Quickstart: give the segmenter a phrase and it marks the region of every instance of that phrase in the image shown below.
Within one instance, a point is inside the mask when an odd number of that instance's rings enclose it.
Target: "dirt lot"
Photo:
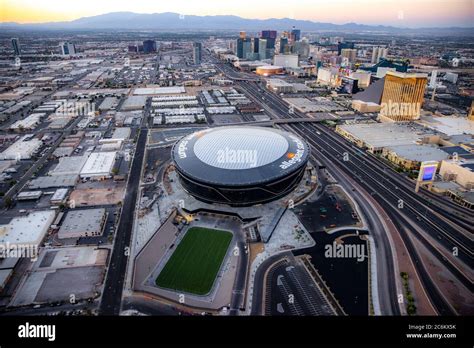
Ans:
[[[83,206],[106,205],[113,205],[117,204],[122,201],[124,196],[125,190],[125,185],[117,185],[117,187],[99,188],[89,188],[77,189],[72,192],[70,196],[70,201],[74,201],[76,206]]]

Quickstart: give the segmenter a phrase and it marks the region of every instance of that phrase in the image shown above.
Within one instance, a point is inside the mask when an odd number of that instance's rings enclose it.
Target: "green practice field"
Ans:
[[[197,227],[192,227],[187,232],[156,279],[156,285],[160,287],[201,295],[205,295],[210,291],[232,238],[232,233],[226,231]]]

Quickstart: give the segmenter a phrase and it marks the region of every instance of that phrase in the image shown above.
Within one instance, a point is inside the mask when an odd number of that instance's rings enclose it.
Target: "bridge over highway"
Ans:
[[[221,126],[235,126],[241,125],[249,126],[247,125],[254,126],[272,126],[278,124],[300,123],[315,123],[323,121],[323,120],[312,118],[296,118],[292,119],[277,119],[265,121],[255,121],[245,122],[233,123],[218,125]]]

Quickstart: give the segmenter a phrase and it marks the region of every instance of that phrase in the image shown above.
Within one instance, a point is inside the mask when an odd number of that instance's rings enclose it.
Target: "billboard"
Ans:
[[[343,79],[342,77],[341,92],[341,93],[350,94],[357,93],[359,89],[358,88],[358,80],[356,79],[344,77]]]
[[[433,181],[437,170],[438,164],[438,162],[432,161],[428,162],[423,162],[420,167],[420,171],[418,179],[418,181],[425,182],[429,181]]]
[[[422,176],[422,180],[425,181],[429,181],[433,180],[434,175],[436,171],[436,167],[425,167]]]

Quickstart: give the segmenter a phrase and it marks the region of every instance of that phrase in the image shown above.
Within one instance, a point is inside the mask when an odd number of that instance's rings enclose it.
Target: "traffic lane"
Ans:
[[[129,181],[128,185],[118,229],[117,229],[115,241],[104,288],[100,310],[102,315],[119,315],[120,309],[124,280],[128,259],[127,248],[129,248],[133,226],[133,216],[135,209],[142,165],[144,156],[147,133],[147,129],[142,129],[140,133],[136,148],[132,166],[129,177]]]

